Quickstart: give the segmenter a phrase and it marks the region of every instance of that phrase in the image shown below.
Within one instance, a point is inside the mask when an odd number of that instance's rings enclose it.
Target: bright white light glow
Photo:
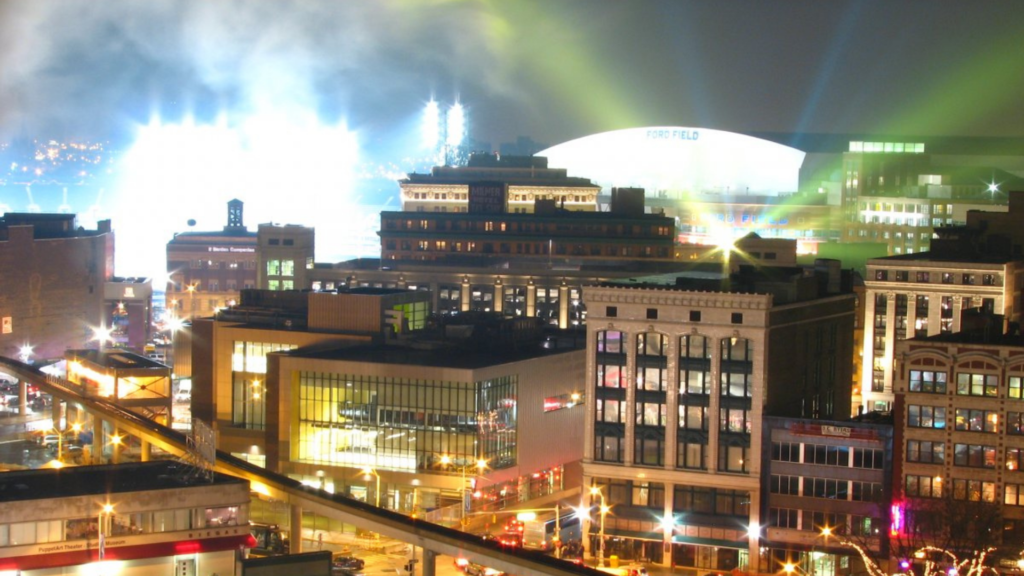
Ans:
[[[457,102],[450,107],[447,115],[446,138],[446,143],[450,146],[458,146],[462,143],[466,130],[466,124],[465,120],[464,109],[461,103]]]
[[[422,130],[423,134],[423,146],[430,150],[435,150],[438,146],[440,142],[440,111],[437,101],[431,100],[427,105],[424,111]]]
[[[359,202],[352,192],[358,153],[357,136],[343,124],[324,125],[313,115],[294,111],[253,113],[230,122],[222,117],[212,124],[198,124],[187,120],[180,124],[161,124],[157,119],[139,129],[135,143],[122,159],[119,200],[111,216],[117,237],[132,238],[132,244],[118,244],[116,268],[119,274],[137,274],[155,277],[166,273],[163,260],[152,256],[166,252],[166,244],[176,232],[188,231],[188,221],[195,218],[197,231],[218,231],[227,223],[226,202],[237,197],[245,203],[245,224],[252,232],[261,223],[298,224],[316,227],[317,245],[330,246],[353,234],[352,209]],[[339,225],[339,215],[345,215],[345,225]]]
[[[602,186],[606,192],[613,187],[644,187],[647,196],[671,200],[684,200],[692,195],[711,201],[722,201],[723,195],[753,195],[776,196],[798,190],[799,172],[806,153],[796,149],[746,135],[704,128],[669,126],[658,126],[613,131],[588,136],[554,146],[536,154],[548,158],[549,165],[567,169],[570,174],[586,176]]]

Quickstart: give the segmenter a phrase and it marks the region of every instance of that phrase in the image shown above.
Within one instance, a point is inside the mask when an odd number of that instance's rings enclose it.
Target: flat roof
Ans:
[[[249,481],[222,474],[214,473],[211,480],[194,475],[195,468],[177,461],[153,461],[149,462],[30,470],[11,471],[0,474],[0,502],[35,500],[106,494],[173,489],[244,483]]]
[[[117,370],[122,370],[146,368],[155,368],[168,369],[168,366],[131,351],[119,349],[97,350],[85,349],[83,350],[70,350],[66,352],[99,366]]]
[[[492,349],[469,349],[455,345],[438,347],[433,349],[415,348],[404,345],[362,345],[324,350],[307,350],[299,349],[281,353],[292,357],[410,366],[419,366],[473,370],[576,351],[583,348],[565,348],[545,349],[539,345],[522,348]],[[580,335],[581,340],[585,342],[585,333]]]

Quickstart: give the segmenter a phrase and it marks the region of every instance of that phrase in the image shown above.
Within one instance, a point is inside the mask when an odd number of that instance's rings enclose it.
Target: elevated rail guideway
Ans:
[[[286,503],[290,508],[291,534],[300,534],[302,513],[306,511],[360,527],[423,549],[422,576],[435,576],[435,560],[437,555],[460,557],[517,576],[598,576],[602,572],[530,550],[507,549],[473,535],[381,508],[341,495],[303,485],[298,481],[259,467],[218,450],[213,467],[215,471],[248,480],[254,493]],[[152,446],[183,459],[190,458],[189,438],[183,433],[153,421],[104,399],[85,395],[81,386],[45,373],[30,365],[17,360],[0,356],[0,370],[19,380],[19,393],[24,407],[25,385],[30,384],[53,396],[56,415],[58,402],[63,402],[95,419],[94,430],[99,430],[104,423],[122,434],[128,434],[138,438],[142,444],[142,459],[147,460]],[[292,538],[293,552],[301,552],[301,538]]]

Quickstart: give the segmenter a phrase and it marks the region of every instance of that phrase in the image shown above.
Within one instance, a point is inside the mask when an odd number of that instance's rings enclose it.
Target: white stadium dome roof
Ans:
[[[567,169],[570,175],[589,178],[607,191],[614,187],[644,187],[647,196],[665,195],[672,197],[689,194],[714,194],[772,196],[797,192],[799,172],[806,153],[797,149],[754,137],[713,129],[665,126],[627,129],[595,134],[553,146],[536,154],[548,158],[549,166]]]

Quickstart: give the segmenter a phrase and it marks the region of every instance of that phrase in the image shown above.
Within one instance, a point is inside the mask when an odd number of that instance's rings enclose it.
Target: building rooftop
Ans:
[[[248,482],[241,479],[221,474],[213,474],[212,481],[208,478],[198,478],[193,467],[177,461],[154,461],[142,463],[127,463],[112,465],[69,467],[54,469],[11,471],[0,474],[0,502],[7,502],[93,495],[100,495],[130,492],[175,489],[186,487],[199,487],[215,484],[222,485]]]
[[[167,369],[166,365],[130,351],[121,349],[96,350],[86,349],[84,350],[70,350],[66,352],[95,365],[115,370],[123,370],[149,368]]]
[[[812,300],[829,295],[852,292],[855,275],[838,267],[838,261],[817,260],[814,267],[740,265],[735,272],[729,273],[728,264],[709,263],[695,264],[687,270],[640,277],[612,280],[600,283],[601,287],[623,287],[649,289],[759,295],[772,295],[774,304],[782,304]]]
[[[251,240],[254,244],[257,238],[257,232],[253,232],[243,228],[244,229],[229,229],[214,231],[191,231],[175,233],[170,243],[186,243],[194,241],[199,242],[213,238],[234,240],[241,239]]]
[[[406,342],[327,349],[298,349],[283,353],[293,357],[411,366],[473,370],[575,351],[585,346],[585,332],[579,332],[574,339],[571,334],[552,335],[533,344],[482,347],[468,346],[463,339],[441,340],[429,340],[421,338]],[[472,341],[483,340],[472,337]]]

